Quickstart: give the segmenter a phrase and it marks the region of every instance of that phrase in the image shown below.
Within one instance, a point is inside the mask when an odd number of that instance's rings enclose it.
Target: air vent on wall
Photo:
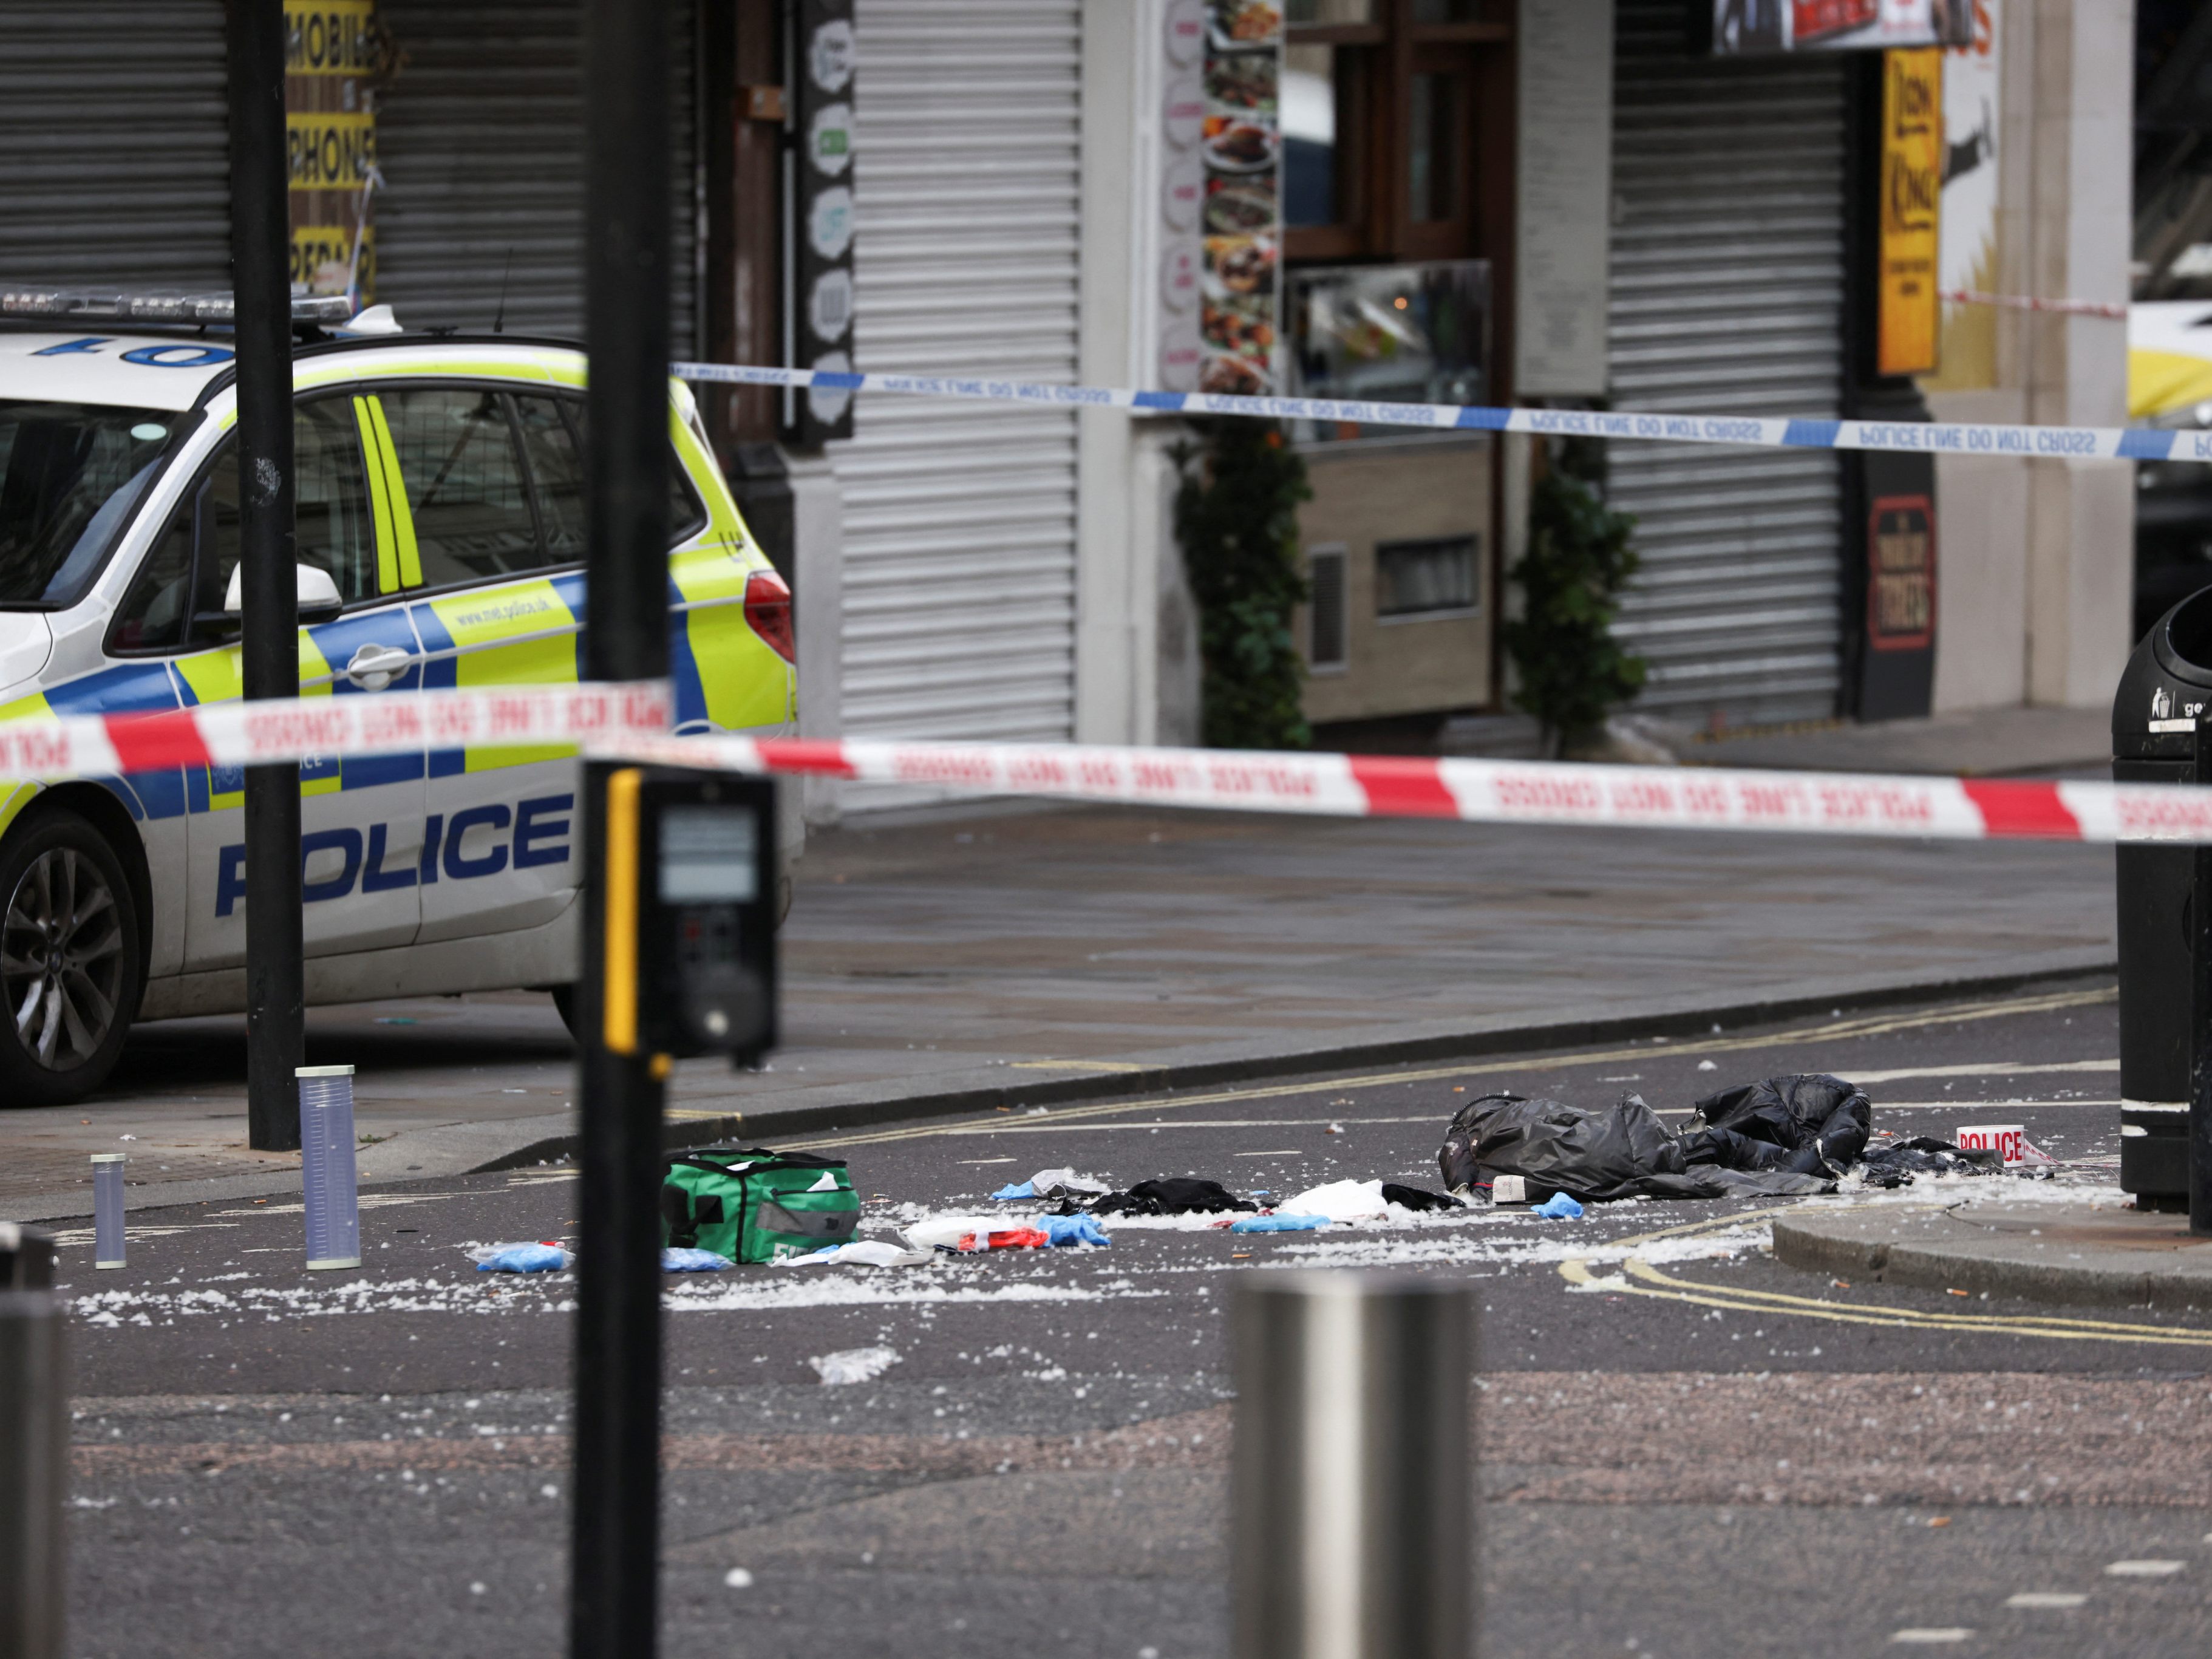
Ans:
[[[1309,667],[1315,672],[1342,671],[1347,665],[1346,612],[1346,593],[1347,550],[1340,544],[1310,550],[1308,561],[1310,595]]]

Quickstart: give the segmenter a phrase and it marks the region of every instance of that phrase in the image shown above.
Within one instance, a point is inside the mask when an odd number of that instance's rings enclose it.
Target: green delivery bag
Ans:
[[[708,1249],[738,1263],[762,1263],[848,1242],[856,1231],[860,1206],[843,1161],[761,1148],[711,1148],[668,1158],[661,1192],[663,1245]]]

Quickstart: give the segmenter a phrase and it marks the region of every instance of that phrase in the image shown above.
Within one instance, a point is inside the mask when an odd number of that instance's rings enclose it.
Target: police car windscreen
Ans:
[[[51,608],[72,603],[97,574],[112,543],[158,467],[180,417],[173,412],[0,398],[0,608]]]

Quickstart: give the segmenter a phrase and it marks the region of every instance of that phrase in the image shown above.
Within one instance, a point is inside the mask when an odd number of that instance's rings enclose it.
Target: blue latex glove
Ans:
[[[1531,1213],[1548,1218],[1578,1218],[1584,1213],[1583,1206],[1563,1192],[1558,1192],[1542,1205],[1533,1207]]]
[[[1034,1225],[1048,1234],[1051,1244],[1054,1246],[1091,1245],[1110,1246],[1111,1239],[1095,1218],[1085,1212],[1067,1216],[1048,1215],[1037,1217]]]
[[[1232,1223],[1229,1231],[1238,1234],[1291,1232],[1322,1229],[1329,1224],[1328,1217],[1278,1213],[1244,1217]]]
[[[711,1250],[683,1248],[664,1247],[661,1253],[661,1267],[666,1273],[710,1272],[727,1269],[733,1265],[729,1260]]]
[[[992,1200],[1003,1201],[1033,1198],[1036,1196],[1030,1182],[1007,1185],[991,1194]]]
[[[574,1259],[570,1252],[556,1245],[537,1243],[520,1243],[489,1249],[477,1257],[477,1271],[484,1272],[534,1273],[562,1271],[568,1267]]]

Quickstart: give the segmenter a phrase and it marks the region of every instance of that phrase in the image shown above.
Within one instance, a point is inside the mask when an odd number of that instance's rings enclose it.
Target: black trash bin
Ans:
[[[2195,848],[2190,846],[2124,845],[2117,849],[2122,1140],[2121,1184],[2144,1206],[2182,1211],[2187,1208],[2191,999],[2190,917]],[[2173,605],[2138,644],[2120,682],[2112,708],[2113,777],[2123,783],[2193,783],[2194,727],[2212,697],[2212,588]]]

